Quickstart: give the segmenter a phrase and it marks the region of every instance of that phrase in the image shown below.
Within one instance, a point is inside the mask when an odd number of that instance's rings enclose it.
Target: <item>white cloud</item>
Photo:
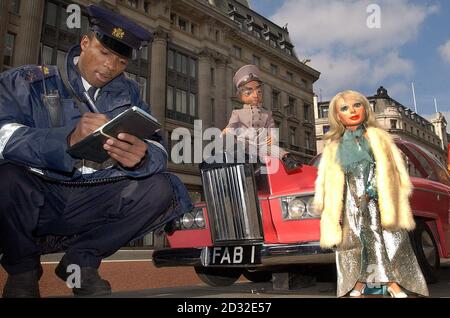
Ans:
[[[316,91],[321,88],[324,99],[343,89],[369,90],[371,94],[380,84],[385,86],[389,83],[410,82],[411,78],[414,73],[414,63],[399,54],[400,48],[405,44],[415,40],[425,19],[439,10],[437,6],[418,5],[409,0],[382,0],[376,1],[381,10],[381,28],[370,29],[367,25],[367,18],[372,13],[367,13],[366,9],[374,0],[355,0],[347,1],[321,0],[286,0],[280,8],[270,19],[281,25],[288,23],[290,36],[295,46],[299,59],[311,58],[311,65],[322,73],[321,77],[315,85]],[[398,85],[388,93],[407,91]]]
[[[373,3],[373,0],[336,1],[332,0],[286,0],[282,6],[271,18],[280,25],[289,24],[290,35],[296,44],[298,52],[312,53],[318,50],[343,47],[362,52],[376,52],[383,49],[397,48],[417,37],[420,26],[427,16],[438,11],[437,6],[419,6],[414,4],[409,0],[381,0],[376,2],[380,6],[381,29],[367,27],[367,19],[371,14],[366,11],[369,4]]]
[[[390,52],[384,57],[379,58],[379,63],[373,66],[372,81],[375,82],[379,82],[387,78],[397,76],[402,76],[407,77],[411,76],[414,72],[414,66],[412,62],[408,60],[404,59],[399,56],[398,52]]]
[[[438,50],[442,58],[445,62],[450,63],[450,40],[438,48]]]
[[[369,77],[370,63],[368,60],[361,59],[351,55],[345,55],[337,57],[329,55],[328,53],[323,52],[311,57],[312,62],[311,66],[316,69],[320,70],[322,74],[326,74],[326,76],[322,75],[320,88],[321,92],[316,93],[323,93],[322,98],[324,100],[329,99],[339,91],[345,90],[357,86],[360,81],[364,79],[365,76]]]
[[[399,82],[401,83],[395,83],[391,85],[387,85],[385,88],[387,89],[389,96],[393,97],[395,100],[395,96],[403,96],[411,92],[411,87],[405,83],[403,82]],[[409,105],[404,105],[407,106]]]

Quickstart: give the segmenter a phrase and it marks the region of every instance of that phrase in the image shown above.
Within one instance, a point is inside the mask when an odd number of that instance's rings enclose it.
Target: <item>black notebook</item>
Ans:
[[[135,136],[143,140],[150,139],[153,134],[161,129],[161,126],[154,117],[134,105],[133,107],[125,111],[117,116],[85,138],[68,149],[69,154],[76,158],[84,159],[100,163],[102,163],[110,158],[106,150],[104,150],[103,145],[109,137],[117,138],[118,134],[123,133],[127,133]]]

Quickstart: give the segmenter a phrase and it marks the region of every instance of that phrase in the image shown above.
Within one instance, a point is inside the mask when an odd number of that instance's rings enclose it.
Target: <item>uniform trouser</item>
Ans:
[[[26,169],[10,164],[0,165],[0,248],[4,253],[0,263],[9,274],[16,274],[33,270],[39,266],[41,249],[35,238],[49,235],[74,236],[64,248],[66,253],[63,260],[67,264],[77,264],[82,267],[99,267],[102,259],[109,256],[134,239],[141,237],[153,229],[154,223],[170,206],[173,196],[172,187],[164,175],[158,174],[142,179],[125,180],[103,185],[79,187],[72,187],[48,182],[30,173]]]

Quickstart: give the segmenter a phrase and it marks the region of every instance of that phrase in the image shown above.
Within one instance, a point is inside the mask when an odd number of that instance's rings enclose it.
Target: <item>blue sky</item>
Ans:
[[[381,84],[388,89],[389,95],[407,107],[414,109],[411,85],[413,81],[415,87],[418,113],[427,117],[435,113],[433,97],[437,99],[439,111],[445,114],[450,123],[450,1],[446,0],[370,0],[252,0],[251,5],[253,10],[282,26],[287,23],[290,35],[300,59],[311,58],[311,66],[322,72],[321,79],[316,83],[314,88],[317,94],[321,94],[323,100],[327,100],[340,90],[349,89],[358,90],[367,95],[373,95]],[[377,4],[380,9],[380,29],[368,29],[366,21],[371,12],[366,11],[368,4]]]

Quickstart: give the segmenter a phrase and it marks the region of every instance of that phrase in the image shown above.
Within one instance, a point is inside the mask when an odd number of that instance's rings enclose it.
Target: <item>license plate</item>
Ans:
[[[220,246],[207,247],[207,253],[208,257],[207,262],[208,265],[239,265],[260,264],[261,262],[260,251],[261,253],[261,247],[258,245],[245,245],[241,246]]]

